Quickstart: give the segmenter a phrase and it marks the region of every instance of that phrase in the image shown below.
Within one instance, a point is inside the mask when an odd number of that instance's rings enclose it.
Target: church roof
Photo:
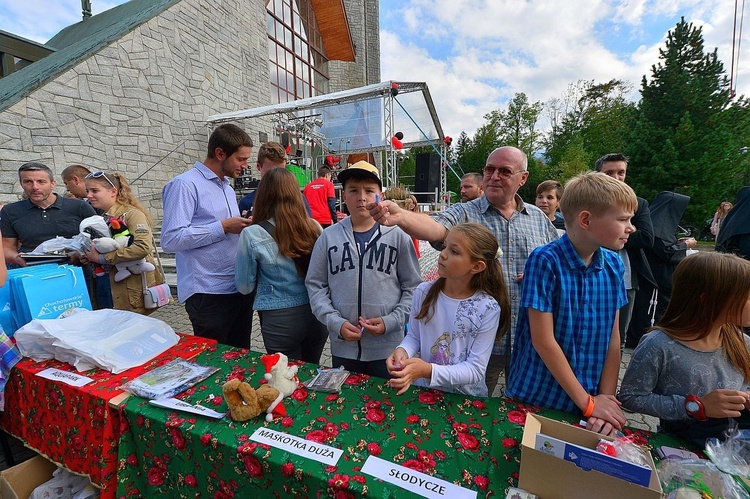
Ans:
[[[80,62],[180,1],[181,0],[133,0],[64,28],[44,45],[56,50],[55,52],[5,77],[0,79],[0,111],[5,110],[60,74]]]

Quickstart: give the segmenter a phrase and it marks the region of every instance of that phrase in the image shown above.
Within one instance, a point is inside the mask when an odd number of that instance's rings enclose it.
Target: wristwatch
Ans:
[[[685,404],[684,404],[686,412],[690,417],[698,421],[704,422],[708,419],[705,412],[705,408],[703,404],[697,396],[693,395],[688,395],[685,399]]]

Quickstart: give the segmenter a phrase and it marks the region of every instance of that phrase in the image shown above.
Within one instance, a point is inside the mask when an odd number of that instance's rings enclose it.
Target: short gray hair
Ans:
[[[43,164],[36,162],[28,162],[20,166],[18,170],[19,178],[19,182],[21,179],[21,173],[27,171],[43,171],[47,173],[49,177],[51,182],[54,182],[54,176],[52,170],[47,166]]]

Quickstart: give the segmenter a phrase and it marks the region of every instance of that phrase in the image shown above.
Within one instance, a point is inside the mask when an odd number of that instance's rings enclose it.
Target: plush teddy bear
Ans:
[[[299,380],[297,376],[298,366],[288,367],[288,357],[281,353],[262,355],[260,361],[264,364],[266,371],[264,377],[268,382],[269,385],[275,388],[279,391],[279,395],[272,405],[267,410],[266,421],[273,421],[273,413],[285,415],[285,409],[281,404],[282,399],[289,396],[298,388]]]
[[[122,220],[118,218],[96,215],[84,219],[79,226],[80,233],[95,241],[96,250],[100,253],[107,253],[130,245],[134,238]],[[119,282],[135,274],[154,271],[156,267],[144,258],[122,262],[115,264],[117,271],[114,278],[115,282]]]
[[[241,381],[237,378],[234,378],[223,385],[223,392],[225,400],[230,410],[230,414],[233,420],[240,422],[251,419],[266,411],[277,398],[279,394],[278,390],[266,384],[255,390],[248,383]]]

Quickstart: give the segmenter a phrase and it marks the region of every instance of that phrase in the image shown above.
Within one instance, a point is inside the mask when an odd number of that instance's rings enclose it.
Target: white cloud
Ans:
[[[502,107],[515,92],[525,92],[531,101],[544,101],[562,94],[569,84],[581,80],[608,81],[614,77],[633,83],[633,98],[637,99],[642,75],[650,76],[650,67],[658,61],[658,49],[663,47],[667,32],[681,16],[703,28],[706,50],[717,48],[728,74],[731,66],[732,35],[734,4],[725,0],[529,0],[412,0],[408,2],[381,0],[381,72],[383,80],[425,81],[429,86],[446,134],[456,137],[462,129],[470,133],[483,123],[483,114]],[[0,0],[0,28],[43,43],[65,26],[82,20],[80,0]],[[750,94],[750,40],[745,33],[737,76],[738,94]],[[125,0],[92,0],[95,15]],[[745,24],[750,31],[750,16]]]
[[[650,67],[658,62],[658,49],[663,48],[667,32],[681,16],[703,28],[706,51],[718,47],[719,56],[729,73],[731,62],[731,45],[734,8],[723,0],[638,0],[606,1],[569,0],[565,3],[536,0],[521,2],[514,0],[414,0],[387,13],[388,19],[382,26],[381,51],[382,78],[426,81],[430,88],[446,133],[456,137],[461,130],[471,133],[484,122],[483,115],[491,110],[503,107],[515,92],[525,92],[531,101],[544,101],[561,95],[569,84],[581,80],[608,81],[615,77],[633,84],[632,99],[637,99],[642,75],[650,76]],[[750,54],[746,60],[741,57],[738,78],[740,93],[750,93]],[[443,60],[436,60],[432,46],[436,41],[449,44],[450,55]],[[391,29],[396,19],[404,29]],[[745,43],[743,53],[750,49],[749,40]]]

